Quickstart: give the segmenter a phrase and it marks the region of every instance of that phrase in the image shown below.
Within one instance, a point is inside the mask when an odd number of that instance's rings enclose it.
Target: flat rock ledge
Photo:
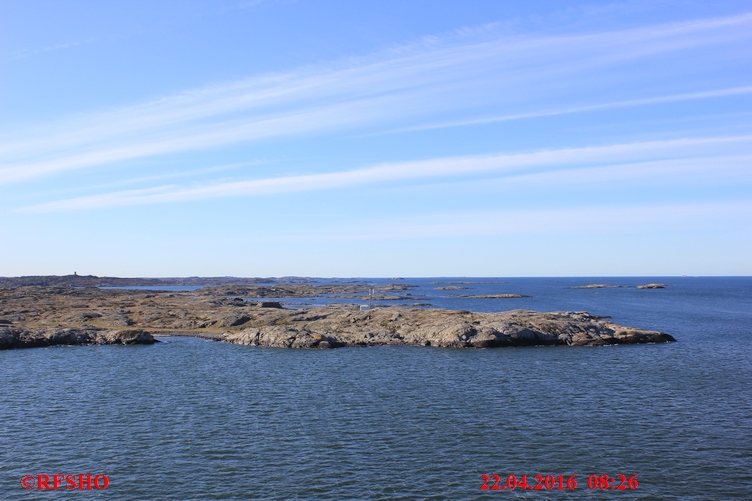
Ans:
[[[12,327],[0,326],[0,350],[6,349],[38,347],[65,345],[118,345],[151,344],[158,342],[150,333],[139,330],[108,330],[92,328],[79,329],[75,328],[40,328]]]
[[[621,344],[657,343],[676,341],[673,337],[661,332],[630,328],[608,322],[584,312],[563,312],[543,313],[527,310],[515,310],[498,313],[476,313],[436,309],[414,310],[391,308],[380,308],[365,312],[331,311],[320,309],[294,310],[281,310],[279,317],[268,316],[262,324],[256,323],[239,331],[225,334],[222,340],[240,345],[293,348],[332,348],[349,346],[402,345],[460,348],[469,347],[482,348],[538,345],[597,346]]]

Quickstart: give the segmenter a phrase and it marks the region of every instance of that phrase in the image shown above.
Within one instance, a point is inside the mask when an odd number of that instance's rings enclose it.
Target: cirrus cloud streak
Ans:
[[[747,172],[752,153],[752,136],[731,136],[727,137],[693,138],[538,151],[527,153],[438,158],[418,161],[386,163],[345,171],[265,178],[191,186],[168,185],[144,189],[128,190],[43,203],[17,209],[21,212],[37,213],[94,209],[163,203],[171,203],[244,196],[260,196],[278,193],[334,189],[391,182],[474,175],[542,176],[551,175],[566,178],[586,170],[585,177],[614,179],[635,176],[680,175],[685,172],[707,171],[718,175],[724,169],[734,172]]]
[[[717,98],[750,93],[750,86],[739,86],[584,104],[592,98],[587,91],[578,91],[579,83],[608,76],[615,81],[634,73],[632,64],[658,61],[678,52],[701,47],[715,47],[752,41],[752,13],[733,16],[597,33],[548,36],[538,35],[495,36],[488,30],[399,48],[368,56],[210,86],[140,104],[72,117],[26,130],[0,131],[0,185],[48,177],[76,170],[98,168],[137,159],[211,149],[239,143],[345,131],[394,130],[397,123],[424,122],[429,117],[444,113],[464,114],[481,106],[503,111],[494,117],[465,119],[403,127],[398,130],[444,127],[688,100]],[[547,110],[529,109],[534,103],[551,101],[577,103],[576,107],[557,105]],[[644,78],[650,80],[657,77],[651,73]]]

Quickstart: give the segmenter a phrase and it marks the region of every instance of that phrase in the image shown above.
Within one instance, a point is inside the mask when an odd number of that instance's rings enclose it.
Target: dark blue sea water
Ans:
[[[53,347],[0,352],[0,500],[65,499],[170,500],[239,499],[423,499],[752,500],[752,278],[612,278],[404,279],[421,287],[409,291],[418,302],[458,309],[494,311],[516,308],[587,311],[612,317],[617,323],[669,332],[679,341],[671,344],[603,347],[553,347],[456,350],[418,347],[386,347],[307,351],[246,347],[189,338],[168,338],[154,346]],[[111,482],[104,492],[24,491],[19,482],[23,474],[105,473]],[[480,475],[528,475],[529,483],[537,473],[578,477],[578,488],[572,491],[481,491]],[[586,484],[589,474],[638,475],[636,490],[589,490]],[[632,285],[650,282],[671,283],[666,289],[571,289],[589,283]],[[523,299],[465,299],[451,295],[519,292],[533,297]],[[446,285],[469,287],[463,290],[436,291]],[[469,281],[473,284],[431,284],[435,281]],[[362,279],[376,285],[394,280]]]

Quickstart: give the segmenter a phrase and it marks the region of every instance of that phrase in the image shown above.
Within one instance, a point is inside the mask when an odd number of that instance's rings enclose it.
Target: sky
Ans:
[[[420,277],[425,276],[613,276],[752,275],[752,3],[746,1],[642,0],[609,1],[309,0],[0,0],[0,276],[86,274],[133,277],[220,276]]]

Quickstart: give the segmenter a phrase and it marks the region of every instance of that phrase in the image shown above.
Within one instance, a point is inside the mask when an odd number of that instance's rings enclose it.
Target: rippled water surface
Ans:
[[[752,278],[599,279],[502,279],[506,284],[488,284],[498,279],[474,279],[468,290],[438,292],[428,279],[404,281],[422,285],[411,293],[439,306],[489,311],[521,307],[542,310],[583,310],[614,317],[615,322],[670,332],[679,342],[670,344],[609,347],[556,347],[461,350],[417,347],[348,348],[333,350],[292,350],[246,347],[189,338],[167,338],[155,346],[53,347],[0,352],[0,500],[62,499],[494,499],[752,500]],[[578,475],[575,491],[480,491],[480,475],[537,474]],[[26,492],[18,483],[23,474],[100,473],[110,477],[107,490],[94,492]],[[594,492],[586,487],[588,474],[638,475],[637,490]],[[672,287],[658,290],[569,288],[596,281],[632,285],[649,281],[671,281]],[[448,296],[505,292],[530,294],[530,299],[472,300]]]

